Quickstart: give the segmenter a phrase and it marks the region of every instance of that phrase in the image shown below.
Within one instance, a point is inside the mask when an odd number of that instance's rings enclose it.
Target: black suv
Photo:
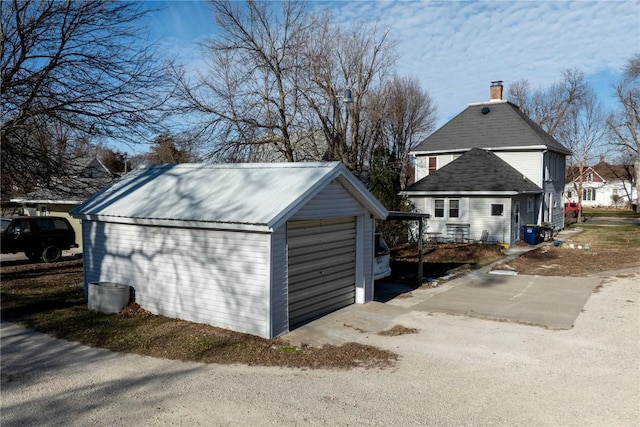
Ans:
[[[0,248],[2,253],[13,253],[24,252],[29,259],[36,261],[41,259],[48,263],[58,261],[61,257],[62,251],[79,246],[75,242],[75,232],[67,219],[62,217],[42,216],[40,217],[20,217],[1,220]]]

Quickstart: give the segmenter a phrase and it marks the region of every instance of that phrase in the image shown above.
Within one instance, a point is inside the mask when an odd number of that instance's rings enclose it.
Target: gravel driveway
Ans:
[[[599,292],[592,295],[571,330],[558,330],[451,315],[412,311],[398,319],[403,326],[418,328],[419,334],[390,337],[362,334],[362,342],[393,350],[401,356],[397,368],[382,370],[327,371],[237,366],[204,365],[114,353],[53,339],[8,323],[2,323],[2,426],[47,425],[86,426],[141,425],[168,426],[256,425],[265,426],[298,425],[525,425],[636,426],[640,424],[640,270],[605,279]]]

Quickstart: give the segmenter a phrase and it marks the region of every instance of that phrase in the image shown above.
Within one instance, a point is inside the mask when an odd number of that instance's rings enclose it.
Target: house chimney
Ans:
[[[492,83],[491,81],[490,92],[490,101],[501,101],[502,99],[503,88],[502,81],[493,81]]]

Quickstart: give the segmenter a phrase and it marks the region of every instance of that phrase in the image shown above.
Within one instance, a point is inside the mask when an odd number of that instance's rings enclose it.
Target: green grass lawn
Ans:
[[[592,208],[584,207],[582,212],[584,217],[604,217],[627,218],[640,218],[640,214],[633,211],[629,209],[614,209],[596,208]]]

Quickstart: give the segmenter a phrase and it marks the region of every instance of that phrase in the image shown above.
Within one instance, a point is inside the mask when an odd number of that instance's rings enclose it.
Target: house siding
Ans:
[[[469,225],[469,239],[474,240],[480,240],[484,231],[488,231],[488,242],[504,242],[513,244],[511,221],[512,215],[512,199],[497,197],[420,197],[410,198],[420,212],[432,214],[427,222],[426,233],[440,233],[441,239],[447,239],[447,224]],[[434,199],[460,199],[461,211],[461,216],[457,218],[438,218],[434,216]],[[491,204],[503,204],[503,216],[491,216]],[[526,209],[526,197],[521,208],[521,212]]]
[[[511,166],[520,172],[534,183],[540,187],[542,187],[542,182],[543,156],[541,151],[513,151],[509,152],[501,151],[496,151],[495,154]]]
[[[156,314],[209,324],[265,337],[270,337],[269,307],[270,297],[269,291],[271,243],[269,234],[232,232],[228,231],[146,226],[90,221],[84,220],[83,225],[84,244],[86,249],[84,258],[86,282],[115,282],[129,285],[134,288],[136,301],[144,308]]]
[[[436,170],[443,167],[454,160],[459,157],[461,153],[454,153],[452,154],[424,155],[416,155],[415,160],[415,181],[418,181],[423,178],[429,175],[429,165],[428,167],[430,157],[436,157]]]

